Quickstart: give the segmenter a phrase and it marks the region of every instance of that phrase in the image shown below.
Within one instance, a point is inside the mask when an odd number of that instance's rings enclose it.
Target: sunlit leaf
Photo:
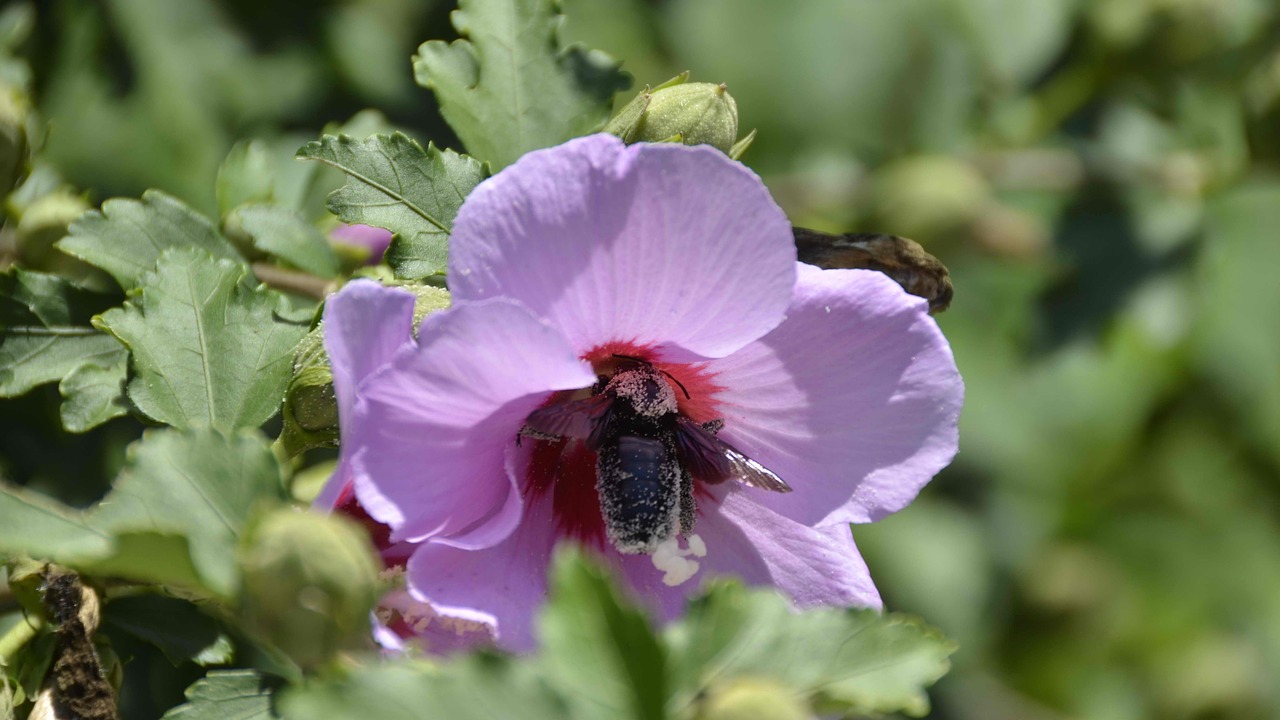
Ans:
[[[154,419],[180,428],[209,427],[225,430],[260,425],[278,411],[288,381],[293,348],[306,332],[306,325],[282,320],[276,312],[280,295],[264,288],[255,288],[245,266],[225,259],[215,259],[196,250],[166,250],[152,272],[141,279],[141,288],[124,307],[102,314],[98,323],[129,347],[134,378],[128,385],[129,398],[143,412]]]
[[[618,71],[617,64],[605,55],[578,47],[560,48],[556,33],[560,19],[553,0],[462,0],[451,18],[462,39],[453,42],[429,41],[420,47],[413,63],[418,83],[435,91],[442,113],[472,156],[490,163],[496,171],[528,151],[560,144],[569,139],[598,130],[608,118],[614,93],[629,86],[629,78]]]
[[[485,167],[473,158],[429,145],[426,150],[402,133],[373,136],[361,141],[345,136],[326,136],[301,148],[299,158],[317,160],[344,171],[348,177],[348,183],[329,197],[329,209],[346,223],[371,225],[392,231],[396,236],[386,258],[399,277],[417,279],[445,271],[448,235],[459,207],[465,198],[487,175]]]
[[[236,222],[250,238],[254,247],[263,252],[276,257],[304,271],[324,277],[337,276],[339,269],[338,259],[323,233],[289,209],[276,205],[254,204],[241,207],[232,213],[232,222]]]
[[[160,191],[148,190],[140,200],[117,198],[104,202],[101,211],[90,211],[70,226],[69,235],[57,244],[60,249],[108,272],[126,290],[137,287],[165,250],[171,248],[193,248],[202,250],[216,257],[238,260],[239,256],[233,246],[222,237],[208,220],[178,200]]]

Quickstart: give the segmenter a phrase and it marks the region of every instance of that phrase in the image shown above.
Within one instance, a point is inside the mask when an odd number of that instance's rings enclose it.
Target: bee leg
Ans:
[[[715,436],[724,426],[724,419],[714,419],[709,421],[708,421],[701,424],[702,428]]]
[[[685,535],[692,533],[696,519],[696,507],[692,477],[688,471],[682,468],[681,472],[680,505],[680,532]]]

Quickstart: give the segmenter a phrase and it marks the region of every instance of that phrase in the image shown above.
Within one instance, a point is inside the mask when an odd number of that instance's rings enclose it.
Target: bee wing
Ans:
[[[601,394],[575,400],[551,404],[538,409],[531,413],[526,420],[525,429],[534,431],[541,434],[586,440],[588,447],[594,450],[598,448],[610,414],[613,398],[607,395]]]
[[[751,459],[701,426],[682,416],[677,420],[676,443],[680,457],[691,474],[705,482],[716,484],[733,478],[753,487],[776,492],[791,492],[792,488],[778,476],[759,463]]]

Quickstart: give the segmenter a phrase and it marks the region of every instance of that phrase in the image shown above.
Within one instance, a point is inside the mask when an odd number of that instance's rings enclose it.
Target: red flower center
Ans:
[[[550,491],[558,530],[563,536],[572,538],[589,547],[603,549],[607,541],[597,488],[596,454],[579,439],[563,438],[554,440],[534,440],[524,484],[526,497],[535,497]],[[640,360],[651,365],[671,381],[680,414],[699,423],[718,417],[715,396],[722,388],[714,382],[714,377],[700,365],[682,365],[663,362],[655,358],[652,350],[624,342],[611,342],[595,348],[583,356],[602,377],[609,378],[627,363]],[[582,390],[556,394],[548,400],[548,404],[564,400],[566,395],[584,394]]]

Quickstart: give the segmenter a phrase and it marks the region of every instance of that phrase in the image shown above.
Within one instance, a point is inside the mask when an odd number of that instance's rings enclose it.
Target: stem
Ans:
[[[259,280],[270,287],[292,293],[322,300],[336,288],[336,283],[332,280],[320,277],[299,271],[282,268],[274,265],[259,262],[252,264],[252,271]]]
[[[35,637],[44,624],[42,618],[29,616],[18,622],[2,636],[0,636],[0,667],[7,667],[11,665],[19,650]]]

